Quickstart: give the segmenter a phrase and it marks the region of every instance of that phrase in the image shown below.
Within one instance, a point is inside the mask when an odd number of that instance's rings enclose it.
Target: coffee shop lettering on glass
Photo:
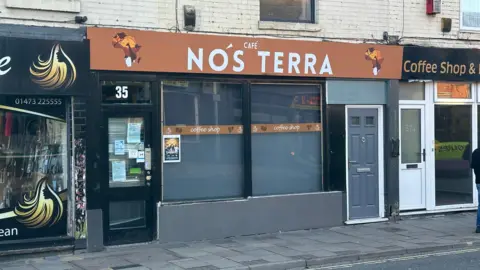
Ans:
[[[400,169],[400,211],[407,214],[437,211],[454,211],[464,209],[473,209],[478,203],[474,177],[469,166],[471,152],[478,147],[478,134],[479,124],[478,113],[480,102],[479,84],[480,78],[480,55],[477,50],[467,49],[449,49],[407,46],[404,50],[402,79],[400,90],[400,146],[401,150]]]
[[[93,121],[90,133],[99,140],[90,140],[91,167],[96,162],[99,176],[86,183],[93,188],[99,186],[96,205],[90,204],[89,216],[102,217],[103,224],[92,224],[88,228],[98,228],[104,245],[157,240],[163,242],[198,240],[261,233],[333,226],[349,222],[383,218],[387,215],[384,185],[385,176],[389,173],[385,162],[392,158],[383,152],[388,127],[384,124],[391,113],[387,110],[389,88],[397,86],[401,75],[402,47],[373,44],[355,44],[233,36],[185,34],[106,28],[89,28],[87,36],[91,43],[90,66],[98,78],[98,88],[89,104]]]

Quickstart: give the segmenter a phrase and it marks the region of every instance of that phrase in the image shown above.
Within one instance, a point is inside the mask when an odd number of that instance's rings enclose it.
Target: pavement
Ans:
[[[218,269],[239,270],[313,269],[332,264],[357,262],[388,257],[409,255],[429,252],[473,248],[480,248],[480,234],[474,234],[476,213],[468,212],[464,213],[424,217],[406,218],[396,221],[310,230],[251,236],[187,243],[171,243],[165,244],[154,242],[146,244],[111,247],[102,252],[92,253],[77,251],[73,254],[69,254],[36,258],[32,258],[0,263],[1,270],[65,270],[69,269],[80,270],[92,269],[157,270],[214,270]]]

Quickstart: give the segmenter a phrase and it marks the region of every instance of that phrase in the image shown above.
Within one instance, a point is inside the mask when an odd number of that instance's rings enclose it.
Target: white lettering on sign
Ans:
[[[11,63],[11,58],[10,56],[6,56],[0,59],[0,75],[4,75],[8,73],[11,69],[12,68],[7,66]]]
[[[273,73],[280,74],[286,73],[291,74],[293,73],[303,75],[325,75],[323,74],[333,75],[333,71],[330,63],[329,56],[325,53],[323,60],[317,61],[317,54],[307,53],[303,55],[293,52],[286,53],[284,52],[273,52],[259,50],[256,55],[261,58],[260,65],[260,73],[267,73],[267,62],[270,67],[272,61],[268,61],[269,57],[273,55]],[[199,47],[196,52],[188,46],[187,61],[187,69],[190,71],[197,69],[199,71],[204,71],[204,64],[207,64],[210,69],[217,72],[223,72],[227,70],[239,73],[245,70],[245,63],[243,58],[245,53],[242,49],[233,51],[233,55],[222,49],[215,49],[208,53],[208,61],[204,62],[204,49]],[[243,47],[250,47],[247,49],[252,49],[257,48],[251,43],[245,42]]]
[[[19,232],[18,234],[18,229],[16,228],[6,228],[4,229],[0,229],[0,237],[1,237],[18,236]]]
[[[284,55],[283,52],[275,52],[274,57],[274,73],[283,73],[283,68],[280,66],[283,66],[283,61],[282,59]]]
[[[188,47],[188,70],[192,70],[193,68],[193,62],[195,62],[196,66],[201,70],[199,71],[203,71],[203,50],[201,47],[198,51],[198,56],[192,51],[190,47]]]
[[[289,59],[288,64],[289,62],[288,69],[288,73],[291,74],[294,68],[296,74],[300,74],[300,71],[298,66],[300,63],[300,55],[297,53],[290,53],[289,55]]]
[[[244,42],[244,48],[247,49],[254,49],[254,50],[258,49],[258,41],[256,42]]]
[[[236,50],[234,54],[234,60],[238,65],[239,66],[234,66],[233,69],[234,72],[242,72],[244,69],[244,61],[239,57],[242,56],[243,56],[244,52],[240,50]]]
[[[220,72],[226,69],[226,68],[228,64],[228,56],[227,54],[224,50],[220,49],[216,49],[212,51],[209,56],[209,64],[211,68],[215,71]],[[223,63],[219,66],[216,65],[214,61],[215,56],[218,56],[216,55],[221,55],[223,59]]]
[[[264,73],[266,72],[266,57],[270,56],[270,52],[266,51],[258,51],[258,56],[262,57],[261,66],[261,72]]]
[[[209,53],[208,64],[211,69],[218,72],[221,72],[226,70],[229,64],[229,57],[226,51],[222,49],[216,49]],[[188,70],[193,70],[193,63],[201,71],[203,71],[203,52],[204,52],[203,48],[199,48],[197,55],[189,46],[188,50],[187,61],[187,66]],[[244,52],[240,50],[235,51],[233,57],[233,61],[237,64],[232,67],[232,71],[239,72],[243,71],[244,67],[244,63],[240,56],[243,56]],[[220,65],[215,64],[214,60],[217,55],[221,56],[222,60]]]

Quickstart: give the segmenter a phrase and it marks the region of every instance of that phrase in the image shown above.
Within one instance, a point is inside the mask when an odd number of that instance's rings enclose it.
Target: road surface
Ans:
[[[320,270],[340,270],[344,269],[353,270],[476,270],[480,269],[480,248],[476,248],[462,250],[441,252],[421,255],[416,255],[368,261],[344,264],[314,268]]]

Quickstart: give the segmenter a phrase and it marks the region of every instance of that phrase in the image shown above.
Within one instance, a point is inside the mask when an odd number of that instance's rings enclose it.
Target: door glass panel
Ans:
[[[472,131],[472,105],[435,105],[435,176],[436,206],[444,205],[467,204],[473,203],[473,178],[469,160],[471,155]]]
[[[121,202],[110,202],[109,213],[109,224],[111,230],[122,229],[128,229],[146,227],[145,206],[145,201],[123,201]]]
[[[109,173],[109,187],[122,187],[141,186],[145,185],[144,160],[144,120],[142,117],[132,118],[129,117],[125,118],[108,118],[108,131]]]
[[[402,109],[401,112],[401,161],[403,164],[408,163],[421,163],[421,109]]]
[[[354,117],[351,117],[351,125],[355,125],[356,126],[360,125],[360,117],[356,116],[352,116]]]
[[[366,118],[366,122],[365,124],[369,126],[375,125],[375,121],[373,120],[376,119],[372,116],[367,116]]]

